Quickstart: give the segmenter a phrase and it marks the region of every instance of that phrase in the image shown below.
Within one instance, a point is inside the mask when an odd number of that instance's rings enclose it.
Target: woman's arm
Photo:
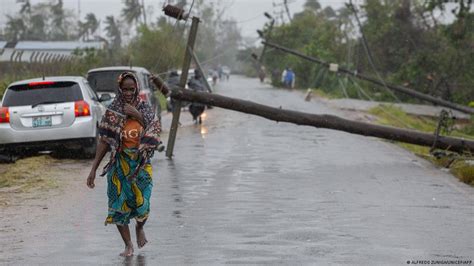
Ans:
[[[163,80],[157,76],[152,75],[150,78],[150,80],[154,83],[156,87],[164,96],[168,97],[171,92],[171,91]]]
[[[87,185],[90,189],[95,187],[94,179],[95,180],[96,175],[96,171],[101,162],[103,158],[107,152],[109,145],[105,142],[101,140],[100,140],[97,145],[96,154],[91,170],[87,179]]]
[[[143,116],[136,108],[129,104],[125,104],[124,111],[126,115],[135,118],[145,129],[145,122]]]

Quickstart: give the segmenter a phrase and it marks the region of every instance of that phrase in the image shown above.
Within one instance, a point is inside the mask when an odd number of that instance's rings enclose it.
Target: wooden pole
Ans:
[[[434,135],[417,131],[378,125],[344,119],[333,115],[319,115],[288,110],[284,110],[244,100],[236,99],[219,95],[192,91],[188,90],[173,90],[170,96],[175,99],[183,101],[198,102],[205,104],[259,116],[279,122],[286,122],[301,125],[337,130],[359,135],[377,137],[393,141],[397,141],[430,147],[434,144],[436,148],[445,149],[457,152],[474,152],[474,141],[451,137],[439,136],[437,140]]]
[[[394,91],[398,92],[438,105],[446,107],[463,112],[469,114],[474,114],[474,108],[464,106],[454,103],[429,95],[404,87],[390,84],[385,84],[379,80],[356,72],[339,66],[337,72],[347,74],[358,78],[364,80],[368,81],[381,86],[386,86],[390,89]],[[294,55],[309,61],[317,63],[329,68],[330,64],[318,58],[306,55],[297,51],[287,48],[264,40],[263,44]]]
[[[198,28],[199,20],[196,16],[192,18],[192,23],[185,52],[185,54],[181,76],[179,86],[180,88],[184,88],[187,82],[187,78],[191,61],[192,56],[188,49],[191,51],[193,50]],[[166,152],[166,156],[171,159],[173,155],[174,146],[177,134],[178,127],[182,104],[179,99],[175,103],[176,106],[173,106],[173,115],[171,127]]]
[[[203,82],[206,87],[206,88],[208,91],[208,92],[212,93],[212,90],[210,85],[207,80],[207,75],[205,74],[203,69],[200,63],[200,62],[197,57],[193,50],[189,49],[188,48],[188,52],[192,55],[193,59],[196,64],[197,68],[201,74],[202,78],[203,78]]]
[[[267,45],[265,43],[260,56],[258,59],[259,65],[259,71],[260,69],[260,68],[263,63],[263,58],[267,49]],[[276,20],[272,19],[270,24],[267,36],[262,36],[262,38],[270,39],[268,38],[271,36],[271,32],[272,32],[275,21]]]

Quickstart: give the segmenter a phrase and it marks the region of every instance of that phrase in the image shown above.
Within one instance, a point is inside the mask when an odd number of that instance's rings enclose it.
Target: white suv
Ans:
[[[97,95],[90,87],[84,77],[50,77],[19,81],[11,84],[6,89],[0,109],[0,154],[20,154],[27,151],[57,150],[64,151],[64,149],[77,151],[81,157],[92,158],[95,153],[97,137],[97,125],[105,111],[105,107],[99,102],[109,100],[110,96],[99,99]]]

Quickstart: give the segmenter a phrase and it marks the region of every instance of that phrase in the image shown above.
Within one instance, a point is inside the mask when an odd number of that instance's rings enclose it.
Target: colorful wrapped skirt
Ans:
[[[137,177],[132,180],[127,179],[138,165],[137,154],[137,149],[125,149],[121,152],[117,152],[114,165],[110,169],[107,174],[108,188],[107,187],[108,203],[108,215],[104,225],[110,224],[125,225],[129,224],[130,220],[134,218],[140,222],[148,218],[150,207],[150,198],[153,186],[152,177],[152,168],[149,160],[143,169],[138,173]]]

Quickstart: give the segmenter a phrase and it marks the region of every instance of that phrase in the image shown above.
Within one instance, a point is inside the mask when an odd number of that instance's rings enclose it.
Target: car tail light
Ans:
[[[144,92],[140,92],[139,96],[143,101],[148,102],[148,95]]]
[[[27,84],[30,86],[30,87],[44,85],[52,85],[56,83],[52,81],[39,81],[37,82],[31,82]]]
[[[81,101],[77,101],[76,100],[74,109],[75,113],[75,117],[86,116],[90,116],[90,107],[88,103],[82,100]]]
[[[0,123],[9,123],[10,121],[10,117],[8,107],[0,107]]]

